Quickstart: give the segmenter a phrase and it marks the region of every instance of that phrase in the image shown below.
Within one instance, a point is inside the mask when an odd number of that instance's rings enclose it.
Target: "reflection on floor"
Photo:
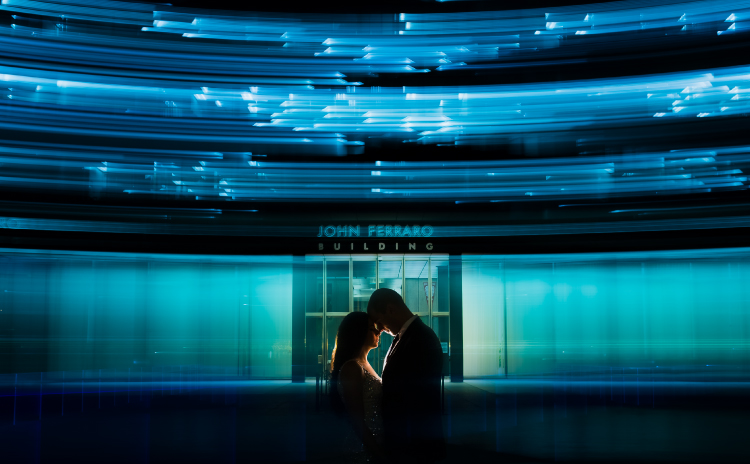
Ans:
[[[279,381],[244,380],[229,376],[166,375],[141,378],[135,374],[80,372],[8,375],[0,377],[0,460],[4,463],[27,462],[127,463],[194,462],[228,463],[243,462],[341,462],[341,453],[337,445],[348,432],[346,423],[333,416],[314,379],[302,384]],[[563,375],[534,378],[475,380],[446,384],[444,426],[449,446],[448,462],[545,462],[558,461],[749,462],[750,452],[744,444],[750,401],[750,375],[734,372],[695,373],[687,370],[661,377],[653,372],[643,375]]]

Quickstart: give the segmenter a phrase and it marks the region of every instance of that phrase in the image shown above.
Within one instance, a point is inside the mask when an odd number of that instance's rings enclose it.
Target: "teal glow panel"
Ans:
[[[108,369],[123,370],[198,369],[202,372],[248,375],[255,378],[289,378],[291,374],[291,267],[287,258],[80,253],[2,250],[2,326],[4,334],[2,372]]]
[[[252,266],[248,271],[249,283],[252,283],[250,310],[252,317],[248,333],[249,353],[248,374],[256,378],[291,378],[292,354],[292,267],[290,258],[286,258],[281,262]]]
[[[0,250],[0,286],[1,372],[41,372],[103,369],[121,371],[133,369],[155,372],[183,369],[260,378],[288,379],[291,375],[291,257],[161,255],[9,250]],[[634,368],[669,368],[687,366],[743,367],[750,361],[747,338],[750,334],[750,249],[663,252],[508,256],[465,256],[463,268],[464,365],[466,377],[536,374]]]
[[[496,261],[473,261],[469,259],[464,261],[462,273],[463,297],[463,309],[464,373],[465,377],[504,375],[504,333],[505,289],[502,276],[502,265]]]
[[[610,368],[623,369],[711,366],[730,368],[746,365],[750,359],[748,340],[750,333],[750,249],[661,252],[520,256],[480,256],[464,258],[464,310],[465,370],[466,377],[504,375],[497,367],[504,362],[497,353],[505,346],[503,335],[507,331],[507,368],[509,374],[539,374],[564,371],[599,371]]]

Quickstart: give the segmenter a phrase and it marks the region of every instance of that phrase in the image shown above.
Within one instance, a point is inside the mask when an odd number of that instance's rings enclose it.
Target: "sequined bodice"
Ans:
[[[382,398],[383,392],[381,379],[371,373],[367,369],[363,369],[365,373],[363,389],[364,389],[363,395],[365,418],[366,425],[369,427],[375,438],[379,443],[382,443],[383,430],[382,409]]]
[[[364,373],[363,386],[363,396],[365,423],[378,443],[382,445],[383,435],[382,404],[382,382],[380,378],[373,374],[367,369],[360,365]],[[371,457],[363,455],[355,461],[358,462],[369,462]],[[336,389],[343,398],[342,388],[339,382]],[[360,443],[358,448],[363,451]]]

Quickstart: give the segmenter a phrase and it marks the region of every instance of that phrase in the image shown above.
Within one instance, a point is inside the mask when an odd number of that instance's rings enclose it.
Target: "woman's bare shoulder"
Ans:
[[[340,377],[344,382],[351,381],[356,382],[357,380],[361,380],[364,375],[364,371],[361,365],[352,359],[342,365],[340,372]]]

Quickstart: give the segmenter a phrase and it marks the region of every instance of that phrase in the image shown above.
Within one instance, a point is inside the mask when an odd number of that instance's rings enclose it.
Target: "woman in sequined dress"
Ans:
[[[334,411],[347,415],[356,437],[352,444],[342,446],[351,448],[346,460],[350,462],[376,462],[384,460],[384,453],[382,447],[383,431],[381,407],[382,403],[382,381],[366,359],[370,350],[378,346],[380,333],[371,322],[367,314],[362,312],[349,313],[342,321],[337,333],[331,366],[331,400]]]

